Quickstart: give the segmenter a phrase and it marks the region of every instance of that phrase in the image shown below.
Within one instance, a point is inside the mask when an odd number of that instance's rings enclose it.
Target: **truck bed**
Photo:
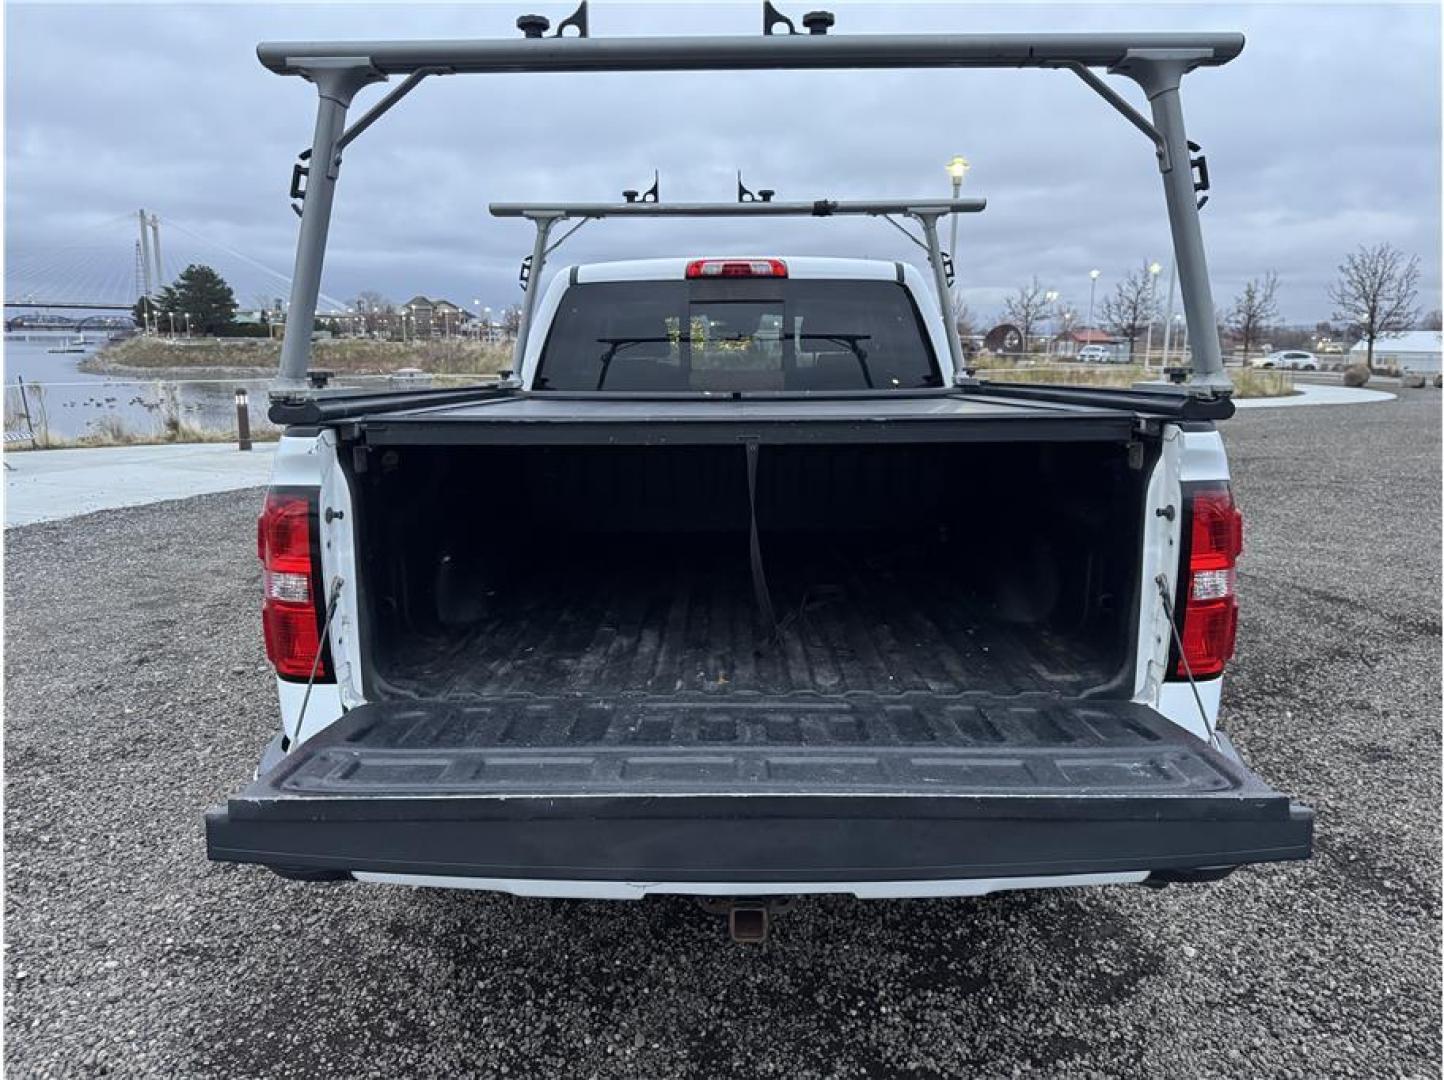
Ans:
[[[752,692],[764,694],[927,691],[950,695],[985,689],[992,694],[1085,693],[1119,676],[1117,654],[1086,633],[1004,623],[982,603],[967,578],[941,575],[920,551],[906,546],[855,560],[837,549],[774,545],[769,557],[777,630],[760,623],[742,543],[726,537],[640,562],[630,540],[595,546],[561,572],[558,559],[535,559],[515,569],[522,574],[495,588],[486,617],[446,644],[425,636],[402,639],[389,667],[391,688],[441,699],[561,691],[730,694]]]

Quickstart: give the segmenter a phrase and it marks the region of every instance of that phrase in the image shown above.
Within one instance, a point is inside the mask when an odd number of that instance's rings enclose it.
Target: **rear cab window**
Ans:
[[[647,280],[574,284],[565,291],[543,346],[532,388],[539,391],[696,392],[887,390],[938,387],[944,383],[927,330],[910,292],[899,282],[878,280],[751,278],[727,280]]]

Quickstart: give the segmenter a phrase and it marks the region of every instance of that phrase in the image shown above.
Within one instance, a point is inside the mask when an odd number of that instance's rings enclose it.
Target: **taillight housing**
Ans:
[[[688,263],[686,269],[686,279],[728,278],[754,278],[759,277],[786,278],[788,274],[786,265],[782,260],[774,258],[748,259],[742,258],[696,259]]]
[[[262,621],[267,656],[280,677],[291,680],[308,681],[314,670],[317,681],[331,681],[330,653],[321,639],[325,602],[321,579],[317,517],[318,493],[313,489],[275,489],[269,491],[257,523],[257,550],[263,569]]]
[[[1196,679],[1219,676],[1234,653],[1238,615],[1235,591],[1235,566],[1242,549],[1242,518],[1227,482],[1184,485],[1186,541],[1182,555],[1185,572],[1180,583],[1177,605],[1182,651],[1174,647],[1171,668],[1171,679],[1186,679],[1190,673]]]

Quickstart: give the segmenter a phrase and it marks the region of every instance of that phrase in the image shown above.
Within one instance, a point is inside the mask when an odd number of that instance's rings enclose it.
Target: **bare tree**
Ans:
[[[1276,297],[1278,278],[1276,272],[1270,271],[1262,279],[1250,279],[1235,301],[1227,320],[1227,325],[1241,340],[1244,358],[1247,359],[1250,348],[1258,339],[1262,330],[1278,317]]]
[[[1022,352],[1026,354],[1033,327],[1046,318],[1051,302],[1047,296],[1047,291],[1040,284],[1035,275],[1029,284],[1019,288],[1014,296],[1009,298],[1005,304],[1005,318],[1016,325],[1022,334]]]
[[[1439,309],[1434,309],[1425,316],[1421,328],[1427,330],[1439,330],[1444,329],[1444,313]]]
[[[1405,255],[1386,242],[1373,247],[1362,245],[1340,265],[1338,279],[1329,291],[1336,308],[1334,317],[1356,326],[1367,345],[1365,363],[1371,372],[1375,342],[1379,337],[1412,328],[1417,318],[1415,303],[1419,273],[1418,257]]]
[[[364,290],[358,293],[352,304],[355,310],[361,314],[364,330],[369,334],[388,326],[395,307],[394,303],[375,290]]]
[[[519,305],[513,304],[506,307],[501,314],[500,323],[507,336],[516,337],[520,328],[522,316],[522,309]]]
[[[963,298],[960,290],[952,289],[950,296],[950,304],[951,312],[959,337],[965,343],[976,333],[974,316],[969,306]]]
[[[1102,312],[1104,324],[1115,336],[1126,338],[1129,343],[1129,361],[1132,362],[1136,338],[1153,322],[1157,314],[1157,302],[1150,274],[1146,266],[1129,274],[1115,286],[1114,293],[1103,301]]]

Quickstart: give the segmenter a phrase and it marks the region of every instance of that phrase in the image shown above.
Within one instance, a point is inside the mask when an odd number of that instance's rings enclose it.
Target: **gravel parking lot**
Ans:
[[[1385,404],[1243,412],[1225,427],[1249,533],[1240,584],[1245,620],[1225,699],[1225,725],[1257,771],[1318,810],[1317,856],[1311,862],[1243,871],[1213,886],[1020,894],[966,902],[812,900],[778,921],[766,949],[730,944],[721,921],[681,898],[619,904],[534,901],[367,886],[290,884],[259,869],[207,863],[200,814],[247,779],[276,718],[260,637],[253,491],[91,515],[6,533],[5,706],[6,1062],[10,1075],[303,1076],[950,1076],[954,1075],[1437,1076],[1440,1064],[1440,396],[1430,388]]]

